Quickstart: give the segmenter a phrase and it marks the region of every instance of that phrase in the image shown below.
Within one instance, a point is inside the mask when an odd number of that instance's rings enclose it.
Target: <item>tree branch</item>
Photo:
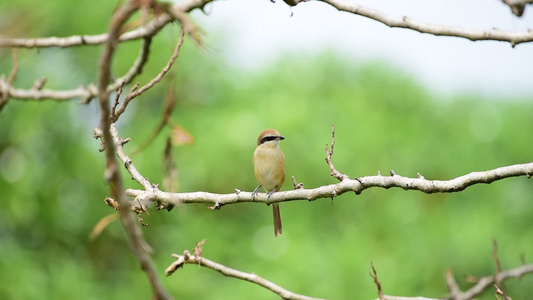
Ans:
[[[227,267],[223,265],[199,256],[191,255],[189,251],[185,250],[183,255],[171,254],[177,260],[171,264],[165,271],[166,275],[169,276],[175,272],[178,268],[182,267],[186,264],[196,264],[200,266],[212,269],[226,276],[235,278],[245,280],[263,287],[279,295],[282,299],[303,300],[322,300],[318,298],[314,298],[294,293],[283,288],[253,273],[247,273]]]
[[[42,89],[44,82],[41,80],[39,85],[35,85],[29,90],[13,88],[10,81],[0,77],[0,94],[1,94],[14,99],[25,100],[42,100],[47,99],[61,101],[71,100],[77,98],[81,98],[81,104],[88,104],[92,99],[98,95],[98,88],[92,83],[85,87],[81,86],[73,90],[58,90]],[[117,90],[119,87],[132,81],[134,77],[141,73],[143,67],[147,61],[149,56],[151,41],[151,37],[145,37],[142,42],[138,57],[126,74],[122,77],[117,79],[107,87],[107,91],[110,92]]]
[[[533,172],[533,162],[502,167],[482,172],[473,172],[447,181],[433,180],[427,180],[422,176],[415,178],[410,178],[397,175],[391,176],[381,176],[383,175],[360,177],[354,180],[346,179],[339,183],[327,185],[312,189],[300,189],[288,191],[281,191],[273,194],[269,197],[264,193],[260,193],[253,197],[251,192],[244,192],[237,190],[231,194],[218,194],[206,192],[176,193],[169,193],[158,190],[150,191],[131,189],[126,190],[126,194],[131,197],[135,197],[145,205],[149,205],[150,201],[160,201],[164,206],[194,203],[201,203],[213,205],[212,209],[220,209],[223,205],[247,202],[253,202],[269,204],[289,201],[302,200],[311,201],[322,198],[332,198],[347,192],[354,192],[358,194],[367,189],[375,187],[386,188],[398,187],[407,190],[417,190],[428,194],[435,193],[448,193],[461,191],[472,185],[482,183],[489,183],[506,178],[521,176],[530,177]]]
[[[99,92],[98,96],[101,111],[100,126],[105,147],[106,166],[105,173],[105,177],[110,186],[112,195],[116,198],[121,208],[127,207],[129,204],[124,193],[124,189],[117,161],[115,158],[115,148],[122,145],[123,141],[116,141],[120,143],[115,144],[111,133],[109,98],[109,93],[107,89],[111,77],[111,73],[110,69],[113,55],[118,44],[119,32],[129,18],[138,8],[138,1],[134,0],[130,0],[118,9],[113,16],[108,31],[108,38],[104,46],[101,56],[99,66]],[[147,250],[147,244],[143,237],[142,232],[128,209],[120,209],[119,214],[121,223],[126,233],[131,249],[149,280],[153,290],[155,299],[172,299],[161,283],[154,265]]]
[[[453,26],[445,26],[422,22],[411,19],[405,16],[401,17],[392,17],[380,11],[360,5],[347,2],[344,0],[319,0],[327,3],[341,11],[351,13],[372,19],[391,27],[404,28],[413,30],[422,33],[426,33],[438,36],[450,36],[468,39],[472,41],[485,40],[489,40],[509,42],[513,47],[518,44],[533,41],[533,29],[526,32],[521,32],[507,31],[498,29],[484,30],[477,30]]]
[[[482,277],[477,279],[477,283],[473,287],[463,293],[459,288],[453,276],[453,273],[449,270],[446,275],[447,284],[450,291],[450,299],[457,300],[467,300],[472,299],[480,294],[485,290],[490,287],[496,282],[502,282],[505,280],[513,278],[521,278],[523,275],[533,273],[533,263],[528,265],[523,265],[519,267],[512,269],[500,272],[495,276],[488,276]]]
[[[120,116],[125,110],[130,101],[132,100],[146,91],[151,88],[156,84],[160,82],[164,76],[170,69],[179,55],[179,52],[183,43],[184,33],[183,29],[180,34],[179,39],[174,51],[169,60],[163,69],[147,84],[137,90],[132,89],[128,94],[124,100],[122,104],[118,110],[114,110],[111,117],[113,122],[116,122]]]
[[[251,192],[244,192],[237,189],[231,194],[218,194],[206,192],[176,193],[163,192],[158,189],[148,189],[142,190],[130,189],[126,190],[126,194],[131,197],[135,197],[135,202],[147,207],[153,202],[157,202],[159,209],[176,206],[180,204],[199,203],[210,204],[212,209],[219,209],[224,205],[247,202],[255,202],[268,204],[299,200],[306,200],[311,201],[322,198],[333,198],[347,192],[354,192],[358,194],[367,189],[375,187],[388,188],[397,187],[407,190],[417,190],[428,194],[435,193],[448,193],[461,191],[472,185],[482,183],[488,184],[501,179],[520,176],[530,177],[533,172],[533,161],[532,163],[520,164],[502,167],[482,172],[474,172],[446,181],[425,179],[422,175],[418,174],[417,178],[410,178],[397,175],[392,169],[390,172],[391,176],[384,176],[380,174],[373,176],[359,177],[353,180],[347,177],[338,183],[327,185],[312,189],[301,188],[289,191],[280,191],[269,196],[265,193],[259,193],[253,197]],[[134,164],[125,154],[118,156],[126,166]],[[130,172],[132,178],[144,187],[149,186],[138,179],[140,174]],[[326,151],[327,155],[331,162],[330,152]],[[115,144],[120,144],[120,140],[115,140]],[[332,164],[328,163],[332,167],[336,170]]]
[[[57,47],[69,47],[89,45],[97,45],[105,43],[109,37],[107,33],[106,34],[92,35],[78,35],[60,38],[61,37],[31,38],[10,38],[0,36],[0,47],[36,48]],[[163,27],[174,19],[168,14],[162,14],[142,27],[129,31],[121,35],[118,39],[119,42],[128,41],[153,36],[159,32]],[[215,0],[189,0],[176,5],[175,5],[177,9],[185,12],[189,12],[197,8],[203,9],[205,5]]]
[[[152,36],[148,36],[143,38],[141,46],[138,57],[134,62],[132,66],[124,76],[120,78],[116,79],[114,83],[108,86],[108,90],[109,92],[117,90],[119,87],[129,83],[139,74],[142,73],[142,69],[148,60],[149,55],[150,51],[150,47],[152,40]]]

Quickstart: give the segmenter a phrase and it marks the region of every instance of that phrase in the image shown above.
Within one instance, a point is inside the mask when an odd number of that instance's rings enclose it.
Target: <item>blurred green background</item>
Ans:
[[[405,70],[391,68],[381,61],[348,63],[331,50],[303,60],[289,54],[271,65],[251,72],[227,66],[213,50],[200,50],[188,38],[175,67],[173,81],[177,104],[171,120],[193,135],[195,144],[172,149],[179,173],[179,192],[204,191],[231,194],[235,188],[251,192],[257,185],[253,172],[252,155],[258,133],[265,128],[274,128],[287,138],[281,146],[286,156],[287,190],[292,188],[291,175],[308,188],[335,183],[325,162],[325,144],[331,142],[331,123],[336,124],[336,145],[333,161],[340,172],[355,177],[388,173],[392,169],[399,175],[415,177],[418,171],[428,179],[449,179],[474,171],[480,171],[512,164],[531,162],[531,119],[533,104],[532,98],[501,99],[483,98],[474,93],[444,98],[426,89]],[[183,205],[171,211],[152,211],[143,218],[150,226],[142,228],[155,253],[153,257],[161,274],[173,260],[171,254],[193,249],[195,242],[206,239],[203,256],[233,268],[257,274],[296,293],[331,299],[373,299],[378,295],[368,268],[373,261],[386,294],[408,296],[444,297],[447,292],[444,275],[447,268],[452,268],[463,290],[469,287],[463,275],[485,276],[496,273],[492,255],[492,238],[498,239],[500,260],[504,269],[520,266],[522,253],[529,262],[533,256],[532,181],[522,177],[471,187],[461,193],[427,195],[417,191],[370,189],[357,196],[350,192],[334,199],[282,203],[284,234],[274,239],[271,209],[265,205],[243,204],[226,206],[215,212],[202,205]],[[92,130],[98,123],[97,103],[10,100],[0,115],[0,299],[151,299],[148,281],[130,252],[119,222],[112,222],[94,241],[87,238],[99,219],[115,212],[102,202],[109,193],[103,177],[104,157],[98,152],[99,142],[92,138]],[[105,31],[115,3],[54,1],[37,10],[29,9],[39,2],[30,0],[0,3],[0,27],[6,36],[66,36],[74,34],[97,34]],[[64,89],[96,81],[99,46],[78,48],[18,49],[19,71],[14,85],[28,89],[36,78],[48,77],[47,88]],[[277,295],[250,283],[224,277],[214,271],[194,266],[188,266],[162,281],[176,299],[277,299]],[[157,124],[170,80],[166,80],[134,101],[117,124],[122,136],[133,138],[126,148],[127,153],[143,142]],[[165,65],[177,39],[179,27],[167,26],[154,40],[150,59],[138,81],[145,84]],[[163,183],[163,154],[168,128],[144,151],[132,158],[137,168],[154,183]],[[114,76],[121,76],[135,59],[140,41],[121,44],[114,63]],[[505,282],[512,299],[525,299],[533,295],[533,276]],[[10,49],[0,49],[0,73],[7,74],[12,66]],[[140,188],[124,171],[126,186]],[[496,299],[490,289],[479,299]]]

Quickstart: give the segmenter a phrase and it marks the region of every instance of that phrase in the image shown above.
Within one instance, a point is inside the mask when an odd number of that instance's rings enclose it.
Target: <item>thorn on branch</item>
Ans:
[[[129,142],[130,140],[131,142],[131,138],[127,138],[123,140],[120,140],[120,144],[123,146]]]
[[[391,176],[395,176],[396,174],[394,170],[390,170],[390,174]]]
[[[142,204],[142,202],[137,197],[136,201],[138,202],[139,206],[136,206],[132,207],[132,209],[137,215],[139,221],[142,226],[149,226],[149,224],[144,222],[144,221],[142,218],[142,213],[147,213],[145,214],[150,215],[148,211],[146,206]]]
[[[37,91],[41,90],[44,86],[44,85],[47,81],[47,78],[43,78],[41,79],[37,79],[34,83],[32,90],[37,90]]]
[[[295,180],[295,176],[292,176],[292,180],[293,184],[295,190],[299,189],[303,189],[304,188],[304,184],[302,183],[297,183],[296,178]]]
[[[213,206],[209,206],[208,208],[212,210],[218,210],[223,206],[221,205],[219,200],[217,200]]]

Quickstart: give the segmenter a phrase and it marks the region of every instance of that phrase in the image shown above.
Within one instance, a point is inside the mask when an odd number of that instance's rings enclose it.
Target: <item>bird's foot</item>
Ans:
[[[259,188],[262,186],[260,184],[259,186],[255,188],[255,189],[252,193],[252,200],[255,201],[255,197],[257,196]]]

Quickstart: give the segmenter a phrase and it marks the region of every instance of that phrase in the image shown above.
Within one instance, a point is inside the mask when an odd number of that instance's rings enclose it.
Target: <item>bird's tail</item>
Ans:
[[[272,206],[273,210],[274,228],[275,235],[277,238],[277,236],[282,234],[282,222],[281,218],[280,209],[279,203],[273,203]]]

